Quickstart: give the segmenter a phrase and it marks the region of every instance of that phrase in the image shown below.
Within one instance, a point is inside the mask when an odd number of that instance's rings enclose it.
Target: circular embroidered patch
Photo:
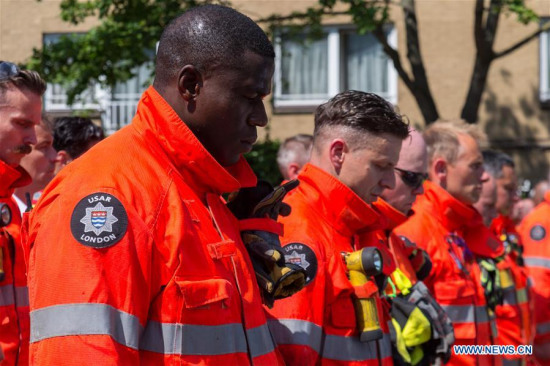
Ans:
[[[118,242],[123,237],[126,232],[128,224],[127,214],[122,204],[117,198],[110,194],[101,192],[97,192],[87,196],[80,200],[74,209],[71,218],[71,231],[74,238],[83,245],[98,249],[110,247]]]
[[[542,225],[536,225],[530,229],[530,237],[534,240],[538,241],[543,239],[546,235],[546,231]]]
[[[285,246],[282,249],[285,255],[285,261],[293,264],[298,265],[305,270],[307,275],[306,280],[306,284],[310,283],[315,277],[317,273],[317,269],[318,265],[317,259],[312,249],[302,243],[290,243]]]

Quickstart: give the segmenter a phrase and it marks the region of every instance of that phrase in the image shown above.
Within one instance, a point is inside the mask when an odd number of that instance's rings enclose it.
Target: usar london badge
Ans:
[[[299,266],[305,270],[307,275],[306,280],[306,284],[310,283],[315,277],[317,273],[317,259],[313,250],[306,245],[302,243],[290,243],[282,247],[285,257],[285,261]]]
[[[106,248],[115,244],[123,237],[126,232],[128,223],[127,214],[121,202],[114,196],[109,193],[98,192],[87,196],[80,200],[73,211],[71,218],[71,231],[74,238],[83,245],[95,248]]]

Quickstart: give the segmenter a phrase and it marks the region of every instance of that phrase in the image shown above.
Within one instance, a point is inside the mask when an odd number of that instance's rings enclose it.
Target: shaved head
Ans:
[[[242,67],[242,58],[247,50],[264,57],[274,58],[275,54],[273,47],[264,31],[253,21],[248,17],[228,7],[217,5],[207,5],[191,9],[173,20],[165,29],[160,39],[156,63],[156,73],[154,85],[157,90],[162,92],[165,87],[176,80],[181,68],[186,65],[194,65],[202,74],[207,75],[216,67],[235,68]]]
[[[398,167],[404,169],[423,173],[427,171],[427,145],[421,133],[416,130],[412,129],[409,132],[409,137],[405,138],[403,141],[398,163]]]
[[[421,133],[415,129],[410,129],[408,137],[403,140],[398,162],[396,166],[399,170],[395,170],[396,180],[396,185],[394,189],[388,189],[384,190],[381,197],[393,207],[402,213],[408,215],[415,200],[416,196],[423,193],[423,185],[411,186],[411,183],[407,184],[407,177],[411,176],[417,179],[421,183],[422,179],[421,177],[427,174],[428,157],[426,143]]]

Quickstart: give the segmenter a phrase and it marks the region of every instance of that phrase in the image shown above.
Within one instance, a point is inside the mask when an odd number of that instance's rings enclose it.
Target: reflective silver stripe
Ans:
[[[119,343],[133,349],[138,349],[139,341],[139,337],[143,330],[137,317],[128,313],[120,311],[106,304],[90,303],[72,304],[57,305],[35,310],[30,312],[31,329],[30,342],[38,342],[50,338],[64,336],[95,335],[108,335]]]
[[[248,338],[251,356],[255,357],[270,353],[275,349],[269,330],[266,325],[254,328],[248,329],[246,338],[242,323],[236,323],[212,326],[169,323],[161,323],[151,320],[147,325],[140,344],[140,349],[158,353],[181,355],[220,355],[236,353],[248,353],[247,342]]]
[[[489,322],[489,317],[486,306],[477,306],[475,307],[476,317],[476,322],[479,323]],[[492,320],[494,321],[494,316]]]
[[[377,342],[371,342],[365,343],[361,342],[357,336],[340,336],[323,334],[321,327],[313,323],[307,321],[292,319],[280,319],[270,321],[269,325],[278,346],[287,344],[308,346],[320,354],[323,358],[342,361],[356,361],[373,360],[377,359]],[[391,348],[390,337],[386,334],[383,340],[379,342],[381,353],[381,357],[387,357],[391,355]]]
[[[21,286],[22,287],[16,287],[16,296],[17,306],[20,307],[29,306],[29,302],[28,287],[24,286],[25,287]]]
[[[297,345],[308,346],[318,353],[320,354],[323,334],[321,327],[311,322],[293,319],[278,319],[276,320],[270,320],[268,324],[275,341],[279,345]]]
[[[385,334],[384,333],[383,338],[380,342],[379,340],[380,348],[380,356],[383,360],[383,358],[391,357],[392,355],[391,342],[391,338],[390,334]]]
[[[520,304],[527,303],[528,301],[527,289],[525,288],[523,288],[518,290],[517,289],[516,293],[518,304]]]
[[[29,306],[28,289],[27,287],[21,286],[15,287],[16,300],[14,297],[13,284],[7,284],[9,285],[0,286],[0,306],[4,306],[13,305],[15,300],[18,307]]]
[[[246,331],[249,344],[250,353],[252,357],[256,357],[264,355],[274,351],[275,347],[272,336],[268,327],[266,323],[263,325],[258,327],[247,329]]]
[[[325,358],[342,361],[354,361],[373,360],[377,359],[377,342],[361,342],[357,336],[351,336],[347,337],[343,336],[327,335],[325,336],[324,347],[322,353],[322,357]]]
[[[485,306],[463,305],[441,305],[453,323],[470,323],[475,322],[479,323],[488,322],[489,318],[487,313],[487,309]]]
[[[527,267],[542,267],[548,269],[550,269],[550,259],[539,257],[524,256],[524,262]]]
[[[548,322],[537,324],[536,329],[537,335],[543,335],[549,333],[550,333],[550,321]]]
[[[502,366],[522,366],[523,364],[522,360],[520,359],[514,359],[514,360],[503,358],[502,361]]]
[[[14,285],[10,284],[8,285],[0,286],[0,306],[6,306],[14,304],[13,286]]]
[[[517,301],[515,288],[512,286],[502,289],[503,295],[503,305],[517,305],[518,301]]]

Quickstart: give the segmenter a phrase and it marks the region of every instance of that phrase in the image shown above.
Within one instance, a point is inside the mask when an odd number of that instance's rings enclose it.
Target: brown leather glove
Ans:
[[[287,262],[281,248],[279,237],[282,233],[282,225],[276,222],[279,215],[286,216],[290,213],[290,206],[282,202],[288,192],[298,186],[299,181],[293,180],[274,189],[266,181],[259,181],[256,187],[241,189],[237,194],[230,196],[227,206],[240,221],[242,239],[249,253],[255,272],[257,281],[261,290],[264,304],[271,308],[275,300],[290,296],[302,289],[305,285],[306,273],[301,267]]]

